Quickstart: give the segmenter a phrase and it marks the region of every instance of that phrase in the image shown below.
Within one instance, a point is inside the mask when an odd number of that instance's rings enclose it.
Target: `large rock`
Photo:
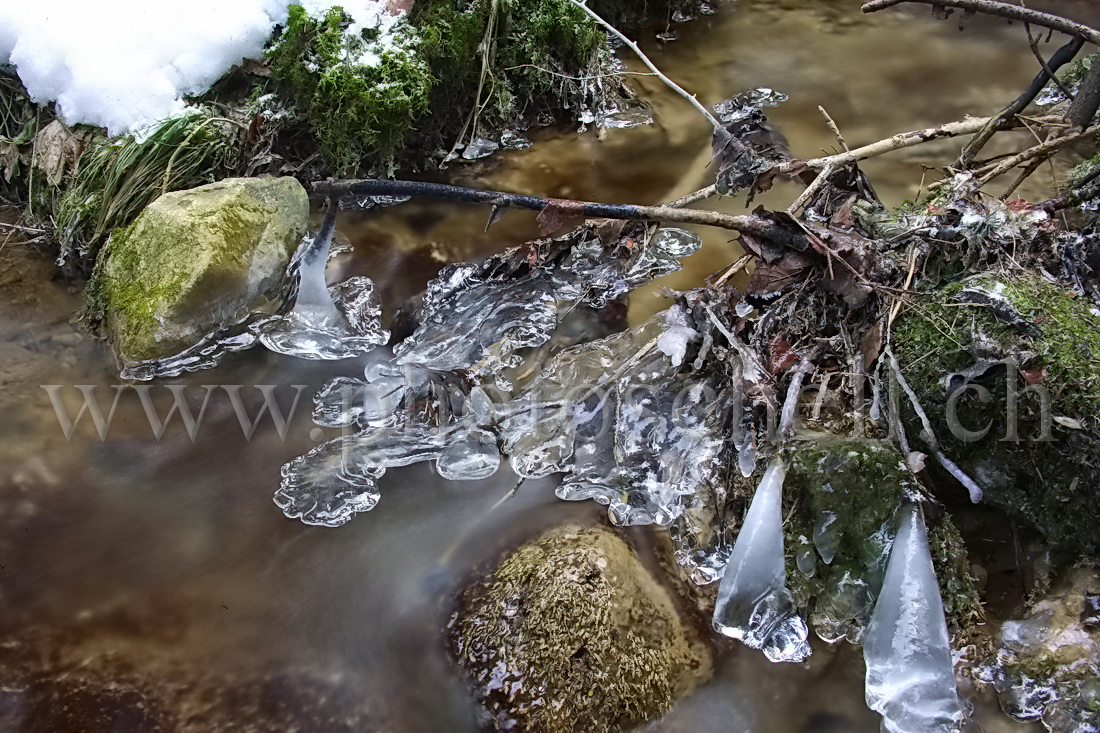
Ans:
[[[102,251],[87,290],[90,317],[102,327],[123,364],[171,356],[187,348],[215,329],[236,322],[252,311],[272,312],[285,289],[285,270],[306,229],[309,207],[305,190],[294,178],[231,178],[188,190],[165,194],[148,206],[130,227],[116,231]]]
[[[615,731],[663,714],[676,699],[711,674],[711,652],[692,628],[684,624],[671,597],[616,534],[603,528],[569,525],[551,530],[524,545],[503,561],[489,578],[468,588],[452,631],[455,654],[475,682],[477,692],[497,728],[546,731]]]

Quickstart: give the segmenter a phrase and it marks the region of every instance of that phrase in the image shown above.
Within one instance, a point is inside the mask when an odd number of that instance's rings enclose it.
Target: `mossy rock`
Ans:
[[[1016,716],[1031,719],[1040,716],[1048,729],[1062,731],[1095,730],[1100,723],[1100,695],[1100,632],[1097,628],[1096,599],[1100,597],[1100,570],[1092,564],[1068,570],[1055,584],[1054,588],[1035,602],[1024,619],[1004,622],[999,633],[996,656],[981,675],[995,685],[1005,710]]]
[[[497,728],[546,731],[616,731],[664,714],[676,699],[711,674],[711,652],[690,627],[685,626],[670,595],[645,568],[624,541],[608,529],[569,525],[550,530],[519,548],[496,568],[490,577],[466,589],[453,629],[454,654],[473,680],[479,696]]]
[[[1039,530],[1053,547],[1071,556],[1100,554],[1100,362],[1100,311],[1070,288],[1019,271],[1010,275],[978,276],[948,286],[919,300],[899,317],[893,327],[894,349],[906,379],[923,405],[946,455],[977,481],[984,491],[983,500]],[[928,472],[939,495],[946,500],[964,500],[965,492],[957,481],[930,460]],[[921,423],[910,410],[904,420],[911,440],[920,433]],[[1015,420],[1010,419],[1011,394],[1015,394]],[[963,388],[956,396],[953,411],[948,398]]]
[[[297,180],[286,177],[228,179],[188,190],[164,194],[145,209],[129,228],[116,230],[100,254],[86,293],[90,320],[102,328],[123,365],[175,355],[218,328],[237,322],[251,312],[274,312],[286,287],[286,267],[306,230],[309,208],[307,193]]]
[[[845,638],[858,643],[872,611],[884,576],[889,547],[895,532],[895,513],[907,497],[917,496],[920,490],[897,448],[891,442],[868,439],[832,438],[796,442],[790,449],[784,488],[786,525],[787,582],[800,606],[810,608],[810,622],[821,637],[831,641]],[[926,514],[929,542],[949,625],[955,632],[965,632],[983,617],[962,538],[947,515],[929,510]],[[836,553],[826,559],[814,540],[814,528],[828,522],[827,534]]]

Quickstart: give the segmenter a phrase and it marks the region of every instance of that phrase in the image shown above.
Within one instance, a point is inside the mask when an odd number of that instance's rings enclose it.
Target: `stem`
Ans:
[[[639,58],[660,80],[685,99],[700,112],[715,129],[722,129],[721,123],[712,115],[710,111],[697,100],[695,96],[689,93],[664,74],[640,49],[637,45],[617,29],[581,2],[577,0],[568,0],[574,5],[579,8],[598,24],[616,37],[635,53]]]

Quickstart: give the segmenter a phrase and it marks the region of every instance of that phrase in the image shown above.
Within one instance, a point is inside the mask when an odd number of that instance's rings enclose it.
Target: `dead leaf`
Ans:
[[[815,258],[808,253],[789,252],[779,259],[772,262],[763,261],[757,263],[750,280],[747,292],[756,295],[768,295],[780,292],[804,281],[815,265]]]
[[[581,202],[552,198],[547,200],[547,204],[539,213],[536,220],[540,226],[541,235],[546,236],[567,226],[573,228],[580,225],[585,219],[585,205]]]
[[[793,350],[783,334],[777,334],[773,338],[769,345],[769,372],[773,375],[777,375],[792,365],[800,358],[798,353]]]
[[[75,132],[58,120],[54,120],[36,135],[34,141],[34,165],[43,171],[49,184],[55,186],[60,184],[67,171],[75,168],[77,160],[83,153],[95,133],[83,130]]]
[[[861,349],[864,373],[868,372],[871,366],[877,359],[881,351],[883,340],[883,331],[882,320],[875,322],[864,334],[861,340]]]

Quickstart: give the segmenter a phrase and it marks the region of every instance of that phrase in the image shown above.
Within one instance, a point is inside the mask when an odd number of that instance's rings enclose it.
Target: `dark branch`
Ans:
[[[1100,32],[1090,27],[1058,16],[995,0],[873,0],[862,5],[863,13],[869,13],[895,6],[905,2],[920,2],[936,6],[954,7],[1045,27],[1095,44],[1100,46]]]
[[[647,220],[708,225],[767,237],[776,233],[776,223],[751,215],[736,216],[710,211],[662,206],[648,206],[575,201],[461,187],[446,184],[397,180],[363,179],[359,180],[332,180],[313,183],[312,189],[315,193],[336,198],[383,196],[409,196],[499,206],[505,205],[540,212],[548,207],[558,207],[568,212],[592,218],[603,218],[623,220]]]
[[[1053,72],[1074,58],[1084,44],[1080,38],[1074,38],[1055,52],[1049,61],[1044,64],[1044,68],[1033,80],[1027,89],[1014,101],[1005,108],[974,136],[964,149],[956,163],[956,168],[968,168],[981,149],[995,133],[1008,127],[1017,114],[1021,113],[1035,98],[1053,76]]]

